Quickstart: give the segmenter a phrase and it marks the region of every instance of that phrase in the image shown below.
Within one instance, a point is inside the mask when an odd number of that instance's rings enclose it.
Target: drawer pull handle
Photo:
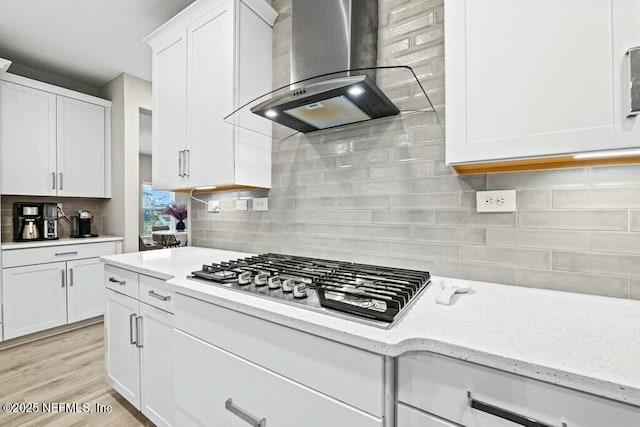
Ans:
[[[157,293],[153,290],[149,290],[148,293],[149,296],[160,300],[163,301],[168,301],[172,298],[169,296],[165,296]]]
[[[55,256],[72,255],[77,255],[78,253],[78,251],[68,251],[70,252],[65,252],[55,253]]]
[[[137,318],[136,316],[136,347],[141,348],[143,347],[143,320],[142,316],[138,316]]]
[[[254,427],[266,427],[266,418],[258,419],[237,406],[233,402],[231,397],[226,400],[225,405],[225,409],[229,411],[250,425]]]
[[[122,280],[122,281],[119,280],[114,277],[110,277],[108,280],[113,283],[117,283],[122,286],[125,285],[126,285],[126,281]]]
[[[534,419],[484,402],[474,399],[470,391],[468,391],[467,394],[468,402],[468,406],[472,408],[489,414],[512,422],[526,427],[555,427],[551,425]],[[567,424],[563,422],[560,426],[567,427]]]
[[[137,340],[138,332],[136,331],[134,336],[134,334],[133,327],[134,329],[134,324],[135,322],[137,328],[137,315],[136,313],[132,313],[129,317],[130,335],[130,344],[138,346],[137,345]]]

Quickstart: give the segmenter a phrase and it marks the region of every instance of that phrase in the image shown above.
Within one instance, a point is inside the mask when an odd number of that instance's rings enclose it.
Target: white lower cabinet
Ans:
[[[457,427],[456,425],[427,413],[418,410],[409,406],[399,403],[397,406],[397,427]]]
[[[3,269],[2,286],[2,298],[4,310],[4,338],[9,339],[39,331],[67,324],[67,313],[66,262],[52,263]]]
[[[79,321],[104,314],[104,306],[105,292],[100,279],[103,275],[103,270],[104,266],[99,258],[93,258],[67,262],[67,280],[68,284],[67,293],[67,310],[69,323]]]
[[[173,337],[173,315],[140,302],[141,330],[139,337],[140,355],[141,411],[158,426],[181,425],[173,423],[173,374],[171,354],[171,345]]]
[[[350,407],[345,404],[288,379],[176,329],[173,341],[176,425],[188,427],[195,426],[243,427],[247,425],[289,427],[332,427],[336,426],[365,427],[381,426],[380,419]]]
[[[601,427],[605,426],[628,427],[640,426],[640,412],[639,408],[513,374],[447,357],[425,352],[420,352],[399,357],[398,365],[398,401],[459,425],[470,427],[514,427],[520,425],[539,425],[562,426],[565,422],[568,427]],[[398,427],[449,426],[449,424],[433,424],[428,416],[414,413],[398,404]],[[534,419],[541,424],[531,423]]]
[[[157,426],[181,425],[173,422],[174,411],[173,396],[173,374],[171,353],[173,333],[173,314],[140,301],[136,298],[106,288],[106,308],[105,321],[106,351],[105,362],[108,381],[113,388],[138,409]],[[126,289],[128,293],[138,295],[139,283],[152,279],[127,270],[107,266],[105,273],[105,284],[116,286],[123,282],[122,289]],[[172,297],[166,290],[161,293],[155,289],[156,293],[169,301]],[[159,304],[164,301],[158,299]]]
[[[107,290],[105,320],[105,331],[107,351],[105,360],[107,375],[113,388],[117,391],[135,407],[140,409],[140,353],[136,341],[136,324],[138,316],[138,301],[113,291]]]

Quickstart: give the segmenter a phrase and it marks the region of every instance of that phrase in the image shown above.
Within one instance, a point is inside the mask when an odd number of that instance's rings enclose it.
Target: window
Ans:
[[[168,215],[161,214],[161,211],[174,200],[174,193],[165,191],[156,191],[152,189],[151,183],[145,183],[142,184],[142,212],[143,228],[142,233],[147,235],[151,234],[153,226],[162,226],[164,225],[171,226],[173,219]]]

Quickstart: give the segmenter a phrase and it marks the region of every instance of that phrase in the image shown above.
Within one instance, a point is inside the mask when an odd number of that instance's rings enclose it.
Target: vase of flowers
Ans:
[[[162,214],[166,214],[176,219],[177,223],[176,224],[176,230],[183,231],[186,227],[184,221],[187,217],[187,208],[185,203],[175,204],[177,203],[173,202],[162,210]]]

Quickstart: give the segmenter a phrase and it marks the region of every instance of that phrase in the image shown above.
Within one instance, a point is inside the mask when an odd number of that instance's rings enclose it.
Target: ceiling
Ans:
[[[0,58],[5,58],[22,65],[92,86],[101,87],[123,72],[151,82],[151,49],[141,40],[195,0],[106,0],[98,1],[76,0],[1,0],[0,27]]]

